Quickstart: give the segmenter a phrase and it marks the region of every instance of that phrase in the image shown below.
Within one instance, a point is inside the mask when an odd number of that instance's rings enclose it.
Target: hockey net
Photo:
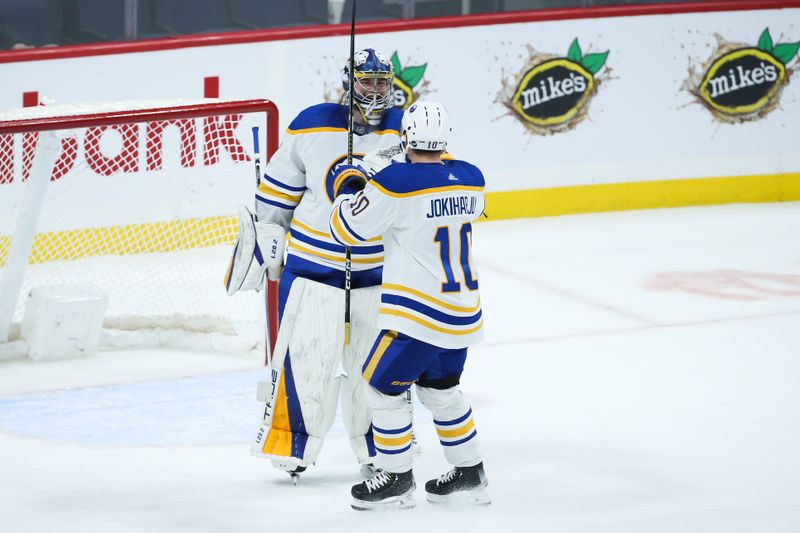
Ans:
[[[70,106],[41,106],[0,113],[0,292],[0,308],[6,307],[6,336],[12,341],[18,333],[27,293],[35,286],[89,283],[101,289],[109,298],[104,327],[117,334],[105,335],[106,343],[124,346],[149,344],[200,347],[210,342],[218,349],[240,348],[263,340],[263,296],[255,292],[227,296],[222,282],[237,231],[236,206],[251,204],[255,188],[253,128],[258,127],[264,162],[278,145],[278,117],[276,105],[267,100],[228,101],[208,100],[192,101],[102,103]],[[35,227],[18,290],[8,289],[13,269],[15,237],[30,223]],[[36,168],[46,175],[35,189]],[[232,345],[218,339],[239,339]]]

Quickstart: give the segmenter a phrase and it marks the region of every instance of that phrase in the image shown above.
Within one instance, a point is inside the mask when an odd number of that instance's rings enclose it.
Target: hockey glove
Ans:
[[[232,295],[239,291],[250,290],[260,291],[264,284],[266,274],[271,279],[278,279],[283,263],[283,254],[285,242],[285,231],[281,226],[271,223],[258,221],[253,213],[242,205],[238,212],[239,232],[224,282],[228,294]]]
[[[367,182],[367,177],[366,172],[362,167],[354,165],[348,165],[344,164],[337,167],[337,173],[334,179],[333,188],[334,196],[337,197],[343,194],[354,194],[364,189]]]

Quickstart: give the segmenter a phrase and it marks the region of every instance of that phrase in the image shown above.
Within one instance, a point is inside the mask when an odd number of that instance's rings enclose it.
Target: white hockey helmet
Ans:
[[[442,104],[435,102],[417,101],[406,110],[401,120],[401,137],[403,150],[413,149],[427,151],[442,151],[446,149],[448,140],[452,130],[448,113]]]

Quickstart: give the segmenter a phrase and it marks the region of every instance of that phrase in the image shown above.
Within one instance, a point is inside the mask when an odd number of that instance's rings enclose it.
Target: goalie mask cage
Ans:
[[[0,343],[17,338],[27,294],[34,286],[92,284],[107,293],[108,305],[104,327],[117,333],[103,336],[109,342],[135,346],[148,343],[180,346],[187,338],[217,339],[215,348],[250,346],[263,339],[263,293],[227,295],[222,283],[238,228],[235,214],[238,204],[251,205],[256,186],[252,130],[259,127],[260,143],[269,158],[278,147],[278,111],[269,100],[215,100],[103,103],[68,106],[43,106],[0,112],[0,338]],[[176,344],[165,340],[165,331],[176,340]],[[240,339],[232,345],[218,339]]]

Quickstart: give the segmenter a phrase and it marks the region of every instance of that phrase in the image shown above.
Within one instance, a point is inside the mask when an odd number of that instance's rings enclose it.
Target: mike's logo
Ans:
[[[583,54],[577,38],[572,42],[566,57],[540,54],[533,54],[528,63],[513,84],[505,81],[499,99],[533,134],[552,134],[572,128],[586,117],[589,100],[594,96],[601,81],[596,76],[605,65],[609,52]]]
[[[391,61],[395,75],[393,86],[394,106],[403,109],[407,109],[413,102],[417,100],[427,87],[428,81],[423,81],[423,77],[427,66],[427,64],[415,66],[407,66],[403,68],[396,51],[392,54]]]
[[[715,117],[723,121],[733,123],[759,119],[777,107],[780,94],[793,71],[786,66],[796,58],[800,43],[784,43],[774,44],[768,28],[762,32],[756,47],[739,44],[720,42],[718,49],[702,68],[702,75],[690,69],[690,78],[687,83],[689,91],[713,113]]]

